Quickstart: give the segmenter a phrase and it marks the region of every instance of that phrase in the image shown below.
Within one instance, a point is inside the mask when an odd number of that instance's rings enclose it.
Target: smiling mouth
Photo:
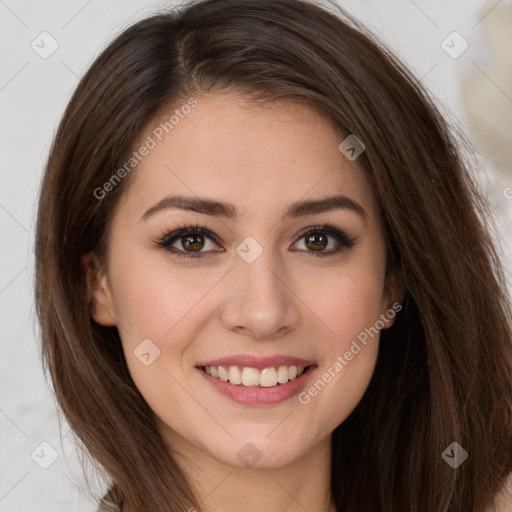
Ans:
[[[229,366],[201,366],[200,369],[213,378],[236,385],[250,387],[256,387],[269,388],[279,386],[295,379],[305,373],[311,366],[280,365],[278,366],[259,369],[251,367]]]

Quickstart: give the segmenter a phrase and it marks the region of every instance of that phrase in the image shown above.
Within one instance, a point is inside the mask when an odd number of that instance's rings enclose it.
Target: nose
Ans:
[[[228,329],[259,340],[274,340],[283,336],[296,328],[299,322],[298,299],[294,294],[291,286],[286,277],[286,272],[272,256],[271,251],[264,251],[253,263],[248,263],[241,258],[237,259],[226,283],[228,291],[221,313],[221,319],[224,326]]]

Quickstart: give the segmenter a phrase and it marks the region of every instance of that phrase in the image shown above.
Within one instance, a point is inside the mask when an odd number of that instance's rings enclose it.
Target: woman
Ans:
[[[356,21],[341,11],[338,17],[313,4],[294,0],[207,0],[140,21],[119,35],[93,64],[80,83],[62,119],[47,164],[41,190],[36,238],[36,299],[42,330],[42,354],[62,410],[80,441],[101,466],[111,486],[99,509],[127,512],[172,510],[459,511],[498,510],[512,466],[512,352],[511,313],[500,264],[488,234],[486,205],[473,184],[461,149],[418,81]]]

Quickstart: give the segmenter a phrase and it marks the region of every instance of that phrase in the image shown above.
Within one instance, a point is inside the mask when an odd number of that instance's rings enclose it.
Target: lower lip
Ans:
[[[202,369],[198,369],[205,379],[220,393],[238,403],[244,405],[258,406],[265,405],[274,405],[285,401],[298,394],[304,387],[316,365],[312,365],[307,368],[302,375],[284,384],[280,384],[269,388],[254,386],[235,385],[210,376]]]

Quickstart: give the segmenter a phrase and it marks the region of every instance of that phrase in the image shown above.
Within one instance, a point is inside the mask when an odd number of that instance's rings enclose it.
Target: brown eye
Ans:
[[[191,234],[181,238],[181,244],[183,249],[187,251],[191,251],[195,252],[199,251],[203,248],[205,243],[204,238],[201,234]]]
[[[185,226],[168,234],[163,238],[157,242],[158,246],[164,248],[173,254],[180,257],[198,257],[205,256],[205,253],[209,253],[222,251],[216,242],[217,238],[208,229],[195,225],[197,226]]]
[[[354,246],[356,239],[348,236],[344,233],[331,225],[327,224],[323,226],[317,226],[302,233],[295,245],[307,256],[325,256],[334,255]]]
[[[312,233],[305,237],[306,242],[306,246],[313,251],[320,251],[324,250],[327,246],[328,242],[328,238],[322,233]]]

